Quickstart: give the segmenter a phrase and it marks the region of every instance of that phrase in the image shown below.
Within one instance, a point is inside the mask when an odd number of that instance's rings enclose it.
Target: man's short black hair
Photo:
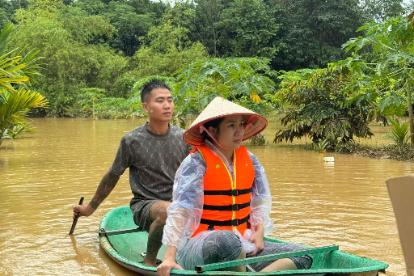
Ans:
[[[152,79],[144,84],[141,91],[141,100],[142,104],[146,100],[148,95],[150,94],[153,89],[160,88],[164,88],[169,90],[170,91],[171,91],[170,87],[163,81],[156,79]]]

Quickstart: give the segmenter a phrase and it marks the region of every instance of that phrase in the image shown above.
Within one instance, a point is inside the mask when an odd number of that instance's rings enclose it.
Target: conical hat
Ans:
[[[221,97],[216,97],[206,107],[193,122],[190,126],[184,133],[184,139],[186,143],[197,146],[198,145],[202,145],[204,142],[204,137],[200,128],[204,124],[215,119],[231,115],[243,115],[248,117],[246,120],[247,124],[244,132],[243,141],[255,135],[263,130],[267,125],[267,120],[262,116],[250,110],[239,105],[229,101]]]

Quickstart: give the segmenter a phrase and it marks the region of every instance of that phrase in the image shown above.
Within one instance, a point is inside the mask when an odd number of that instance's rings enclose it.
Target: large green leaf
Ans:
[[[4,133],[4,131],[16,125],[23,124],[25,121],[25,117],[29,110],[33,108],[46,107],[47,103],[46,99],[39,93],[21,88],[13,92],[9,91],[4,91],[0,95],[0,134]]]

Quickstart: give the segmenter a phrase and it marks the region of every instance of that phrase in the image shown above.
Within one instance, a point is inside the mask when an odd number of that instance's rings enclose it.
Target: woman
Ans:
[[[185,141],[195,147],[194,152],[183,161],[176,173],[173,191],[173,201],[168,210],[168,216],[163,235],[163,243],[167,248],[164,260],[157,268],[159,275],[169,275],[171,269],[193,269],[197,265],[233,260],[247,256],[258,256],[275,253],[303,249],[297,244],[275,244],[264,242],[264,234],[270,232],[272,226],[269,216],[271,205],[271,197],[267,180],[264,170],[254,155],[241,145],[242,141],[254,136],[266,127],[267,123],[265,118],[243,107],[217,96],[196,119],[184,134]],[[311,267],[312,259],[308,256],[279,259],[273,262],[254,264],[250,266],[256,271],[271,271],[287,269],[307,268]],[[233,270],[245,270],[245,267],[238,267]]]

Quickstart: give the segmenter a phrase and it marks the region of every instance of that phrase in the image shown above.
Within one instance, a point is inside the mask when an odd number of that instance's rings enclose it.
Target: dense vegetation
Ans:
[[[50,102],[46,108],[44,99],[30,115],[35,116],[55,116],[117,118],[142,115],[138,94],[140,86],[147,80],[154,77],[165,79],[173,89],[177,104],[176,120],[184,125],[187,117],[196,114],[215,95],[221,95],[263,113],[280,113],[284,127],[276,133],[275,141],[288,140],[308,135],[316,146],[332,150],[347,149],[353,138],[371,136],[369,125],[374,119],[386,122],[393,116],[393,129],[402,136],[403,124],[396,117],[411,115],[412,66],[414,56],[413,29],[410,19],[405,18],[414,5],[398,0],[343,0],[333,1],[311,0],[203,0],[167,2],[144,0],[0,0],[0,27],[14,26],[13,30],[8,32],[8,42],[2,44],[2,59],[16,57],[27,69],[18,74],[27,77],[25,82],[9,82],[7,93],[11,95],[22,88],[40,92]],[[4,133],[13,133],[14,124],[2,128]],[[396,140],[409,143],[405,136]],[[0,105],[6,106],[6,101],[2,98]]]
[[[32,51],[24,53],[18,49],[7,50],[9,36],[13,29],[12,25],[9,24],[4,26],[0,33],[0,146],[4,138],[14,138],[27,128],[27,123],[24,116],[33,108],[37,108],[46,107],[47,101],[41,94],[30,89],[30,83],[31,77],[38,74],[36,63],[36,52]]]

